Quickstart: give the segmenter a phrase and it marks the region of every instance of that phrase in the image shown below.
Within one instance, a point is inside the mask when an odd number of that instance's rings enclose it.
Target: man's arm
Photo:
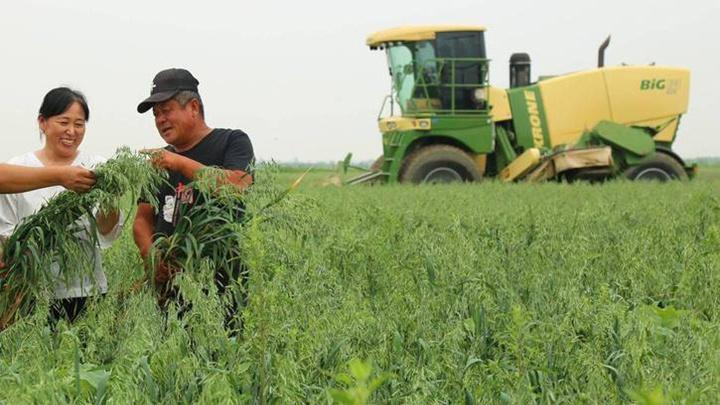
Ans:
[[[156,285],[160,286],[168,282],[173,273],[177,272],[177,269],[173,268],[162,262],[157,262],[155,269],[151,268],[151,259],[149,256],[153,241],[152,236],[154,232],[154,212],[152,206],[147,203],[139,203],[133,226],[133,232],[135,241],[145,265],[146,273],[145,278],[150,280],[154,273],[154,281]]]
[[[152,236],[154,232],[154,211],[152,207],[149,203],[139,203],[133,225],[133,232],[134,240],[138,248],[144,264],[145,270],[145,274],[143,278],[134,282],[131,290],[136,291],[142,287],[146,280],[150,279],[153,270],[149,267],[150,263],[148,256],[150,250],[152,246]]]
[[[181,155],[169,151],[164,149],[159,149],[154,151],[153,162],[154,165],[169,171],[179,172],[185,177],[194,181],[197,173],[206,166],[196,161]],[[237,186],[242,189],[249,187],[253,181],[252,175],[242,170],[225,170],[228,182]]]
[[[139,203],[133,225],[133,234],[135,242],[139,250],[143,260],[147,261],[149,252],[153,242],[152,240],[152,236],[154,232],[154,211],[152,206],[148,203]]]
[[[5,193],[19,193],[28,191],[57,185],[61,185],[66,188],[78,192],[86,192],[95,184],[95,176],[91,171],[81,167],[75,166],[56,166],[39,168],[35,167],[28,167],[5,164],[0,164],[0,192]]]

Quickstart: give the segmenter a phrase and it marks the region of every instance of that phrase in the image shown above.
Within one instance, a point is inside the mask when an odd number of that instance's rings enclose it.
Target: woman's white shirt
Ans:
[[[94,266],[93,276],[87,275],[73,279],[67,280],[59,275],[59,267],[58,263],[52,263],[50,270],[57,281],[54,290],[56,299],[70,298],[87,296],[107,292],[107,281],[102,268],[102,262],[100,248],[108,248],[121,232],[123,219],[121,213],[121,217],[109,234],[103,235],[97,232],[97,238],[100,246],[95,246],[89,259]],[[66,189],[60,186],[53,186],[22,193],[0,195],[0,235],[7,236],[11,235],[14,229],[24,217],[34,214],[50,199]],[[35,167],[44,167],[43,163],[38,159],[34,152],[29,153],[10,159],[8,163],[24,166]],[[78,155],[72,164],[74,166],[81,166],[90,169],[106,160],[98,156],[91,156],[79,151]],[[87,217],[82,217],[81,222],[87,233],[91,228]],[[87,235],[77,234],[82,239],[87,239]]]

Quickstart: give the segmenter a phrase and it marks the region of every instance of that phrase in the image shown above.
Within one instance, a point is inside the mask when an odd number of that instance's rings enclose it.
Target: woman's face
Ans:
[[[40,128],[46,137],[45,149],[50,153],[59,158],[74,158],[83,139],[85,131],[86,119],[84,111],[79,102],[73,102],[67,110],[59,115],[48,118],[40,117],[38,120]]]

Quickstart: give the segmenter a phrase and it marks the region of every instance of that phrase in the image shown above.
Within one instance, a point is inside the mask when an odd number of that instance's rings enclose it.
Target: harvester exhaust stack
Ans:
[[[510,62],[510,88],[529,86],[531,83],[531,61],[530,56],[526,53],[515,53],[511,55]]]
[[[598,67],[600,68],[604,66],[604,54],[606,49],[609,45],[611,38],[610,34],[607,38],[601,45],[598,52]]]

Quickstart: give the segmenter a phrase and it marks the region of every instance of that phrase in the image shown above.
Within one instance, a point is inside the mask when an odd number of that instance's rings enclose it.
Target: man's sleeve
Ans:
[[[252,173],[252,164],[254,164],[254,154],[252,145],[248,136],[243,131],[234,131],[228,140],[228,144],[225,153],[223,163],[223,168],[229,170],[241,170],[247,172]]]

